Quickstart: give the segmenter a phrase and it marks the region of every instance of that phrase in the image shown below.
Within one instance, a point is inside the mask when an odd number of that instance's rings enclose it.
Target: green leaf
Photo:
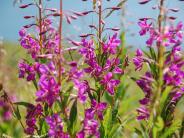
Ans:
[[[38,86],[36,80],[34,80],[32,81],[34,86],[36,89],[37,90],[38,90]]]
[[[76,99],[73,103],[73,104],[70,111],[69,122],[69,130],[71,134],[74,134],[75,132],[75,127],[77,119],[77,101]]]
[[[122,50],[121,57],[120,57],[123,61],[125,59],[127,51],[127,48],[125,47],[126,43],[126,35],[124,31],[122,31],[120,36],[121,42],[121,46]]]
[[[119,127],[121,127],[121,125],[117,123],[118,124],[113,125],[113,126],[109,134],[109,138],[112,138],[117,132]]]
[[[119,105],[119,101],[117,100],[116,99],[115,104],[113,107],[112,112],[112,125],[114,125],[117,121],[118,109]]]
[[[167,86],[163,92],[160,100],[160,111],[162,111],[165,105],[165,104],[167,101],[168,96],[171,91],[173,87],[169,86]]]
[[[184,136],[184,116],[182,121],[181,125],[182,123],[181,128],[179,133],[181,138]]]
[[[40,118],[42,119],[39,119],[39,125],[40,127],[38,131],[39,135],[42,135],[47,133],[48,132],[48,128],[49,128],[47,124],[48,123],[46,123],[44,118]]]
[[[150,52],[152,59],[157,60],[157,59],[156,53],[153,47],[149,47]]]
[[[18,105],[15,111],[14,112],[15,116],[19,121],[21,118],[20,112],[18,107]]]
[[[61,110],[64,110],[65,106],[67,105],[70,94],[73,88],[73,86],[71,86],[66,90],[65,94],[64,92],[59,94],[61,95],[60,96],[62,100],[62,102],[58,101],[57,101]]]
[[[159,116],[157,119],[157,121],[155,125],[156,125],[158,131],[161,131],[164,127],[164,123],[163,119]]]
[[[31,107],[33,105],[31,103],[25,102],[16,102],[12,104],[19,105],[23,106],[27,108],[27,107]]]
[[[124,83],[120,84],[120,85],[117,90],[117,92],[115,96],[115,99],[123,100],[123,99],[125,96],[126,92],[130,85],[129,84],[125,84]],[[124,82],[123,80],[122,82]]]
[[[157,138],[159,136],[158,133],[163,130],[164,126],[164,122],[162,118],[159,116],[157,119],[157,120],[153,129],[153,138]]]
[[[99,130],[100,132],[100,138],[104,138],[105,136],[105,132],[104,127],[102,122]]]
[[[175,133],[175,132],[181,128],[181,121],[179,120],[173,120],[173,121],[172,125],[168,128],[166,128],[163,134],[162,134],[160,138],[166,138],[170,136]]]
[[[44,106],[44,110],[45,116],[48,116],[49,114],[49,108],[47,103],[45,103]]]
[[[113,99],[111,95],[107,92],[104,93],[105,99],[109,102],[107,103],[112,104]]]
[[[135,132],[138,136],[139,135],[140,138],[144,138],[143,137],[142,131],[137,128],[135,128]]]
[[[42,58],[41,57],[40,62],[44,64],[45,63],[47,63],[47,59],[46,58]]]
[[[158,72],[156,71],[158,71],[157,67],[155,63],[149,63],[149,68],[150,66],[151,71],[155,78],[157,78]]]
[[[104,116],[104,119],[103,124],[105,132],[105,136],[108,137],[109,134],[111,129],[112,123],[112,110],[111,106],[109,107],[108,107]]]
[[[123,0],[119,3],[118,4],[116,7],[122,7],[123,5],[123,3],[124,5],[127,0]],[[116,10],[112,10],[104,17],[107,18]]]
[[[150,59],[151,59],[151,57],[150,53],[144,50],[142,50],[145,55]]]

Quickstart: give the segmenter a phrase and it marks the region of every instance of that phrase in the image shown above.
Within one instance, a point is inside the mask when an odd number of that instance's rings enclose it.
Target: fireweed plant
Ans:
[[[37,9],[38,15],[30,15],[24,16],[26,20],[31,18],[34,22],[23,27],[19,32],[21,45],[27,52],[30,56],[32,60],[21,59],[18,65],[19,69],[19,78],[24,78],[29,82],[31,82],[35,85],[35,103],[19,102],[13,104],[20,106],[25,106],[27,110],[25,125],[22,125],[24,131],[27,135],[34,136],[36,135],[44,137],[66,138],[105,137],[112,137],[121,125],[121,120],[118,114],[119,99],[118,87],[123,74],[127,65],[127,59],[124,53],[122,57],[123,49],[121,46],[121,42],[118,36],[119,28],[106,27],[105,20],[107,18],[115,11],[120,10],[125,1],[121,1],[117,6],[104,8],[102,0],[93,1],[93,6],[92,10],[83,12],[67,11],[63,11],[62,0],[60,0],[60,8],[59,10],[45,6],[46,1],[42,0],[38,0],[31,3],[20,5],[21,9],[29,8],[33,7]],[[63,19],[65,19],[69,24],[80,17],[89,15],[87,14],[96,14],[98,18],[98,24],[89,25],[90,28],[94,30],[93,33],[80,35],[82,41],[78,42],[70,39],[66,39],[75,47],[65,48],[62,43],[63,39],[62,27]],[[82,57],[82,61],[73,57],[73,52],[78,53],[78,57]],[[21,115],[17,107],[16,115],[21,120]],[[56,24],[56,18],[59,18],[59,25]],[[108,36],[108,31],[114,34]]]
[[[137,49],[136,55],[133,59],[137,71],[141,71],[145,63],[148,67],[144,75],[139,79],[135,79],[137,84],[142,90],[146,96],[140,100],[140,108],[137,109],[138,115],[136,119],[140,121],[141,129],[136,127],[136,132],[142,137],[155,137],[163,138],[176,136],[177,137],[183,137],[184,130],[181,126],[182,120],[175,118],[174,112],[177,104],[181,99],[184,93],[183,81],[184,77],[184,72],[183,67],[184,65],[181,45],[183,37],[183,22],[174,23],[176,18],[176,17],[169,15],[174,13],[179,12],[179,9],[172,8],[168,8],[165,6],[168,0],[158,0],[158,5],[152,9],[154,10],[159,9],[159,14],[157,19],[146,17],[141,18],[138,23],[140,30],[139,34],[142,36],[147,35],[148,37],[146,43],[148,51]],[[154,0],[144,0],[139,2],[142,6]]]
[[[120,115],[120,103],[126,89],[124,85],[124,76],[129,76],[126,69],[128,62],[123,33],[120,38],[118,33],[121,29],[110,26],[106,19],[110,17],[112,13],[121,9],[126,0],[119,1],[116,6],[108,7],[104,7],[105,0],[93,0],[91,10],[79,12],[73,11],[63,11],[63,0],[58,1],[61,9],[56,9],[46,6],[47,1],[41,0],[34,0],[27,4],[20,5],[20,9],[33,8],[38,11],[38,15],[27,15],[23,18],[33,21],[30,24],[23,26],[19,32],[20,38],[20,44],[27,52],[30,58],[26,59],[21,59],[18,64],[19,72],[19,78],[23,78],[32,83],[35,88],[35,101],[29,103],[25,101],[17,102],[13,101],[5,91],[3,96],[0,100],[0,106],[8,110],[3,110],[4,117],[3,120],[8,120],[13,115],[18,119],[26,135],[33,137],[75,138],[82,138],[91,137],[102,138],[123,137],[123,131],[126,121],[122,121]],[[140,30],[139,35],[148,37],[146,43],[148,50],[146,51],[139,49],[136,50],[136,55],[133,59],[137,73],[141,74],[137,71],[144,71],[145,74],[138,78],[131,77],[144,92],[144,98],[140,100],[140,106],[137,110],[137,121],[140,127],[134,126],[135,137],[152,138],[163,138],[178,137],[182,138],[184,134],[184,120],[175,117],[176,106],[181,100],[184,93],[183,80],[184,76],[183,65],[184,65],[181,46],[183,37],[183,22],[175,23],[176,17],[169,15],[180,11],[175,8],[168,8],[164,5],[170,0],[157,0],[159,5],[152,7],[152,10],[160,11],[157,18],[145,17],[141,18],[138,23]],[[76,41],[70,38],[64,39],[63,28],[63,20],[70,24],[79,18],[93,14],[98,20],[96,24],[89,24],[89,28],[93,31],[90,33],[80,35],[81,41]],[[26,112],[25,121],[19,110],[21,106],[26,107]],[[141,7],[154,0],[140,0],[139,3]],[[63,45],[65,41],[69,42],[70,47]],[[146,64],[149,68],[144,68]]]

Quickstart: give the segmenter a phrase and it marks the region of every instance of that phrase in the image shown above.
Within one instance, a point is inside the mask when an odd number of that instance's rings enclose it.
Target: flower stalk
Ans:
[[[97,1],[99,2],[98,5],[99,3],[98,7],[99,11],[98,12],[99,17],[98,26],[99,24],[98,30],[99,38],[99,42],[103,42],[102,41],[101,39],[102,35],[102,0]],[[99,44],[100,47],[100,43]]]
[[[39,13],[39,27],[40,31],[39,35],[40,39],[39,38],[40,46],[40,52],[42,55],[42,49],[43,51],[42,44],[43,46],[42,42],[43,44],[42,40],[43,42],[42,37],[42,0],[39,0],[39,7],[38,5]]]
[[[59,86],[61,83],[61,78],[62,80],[61,76],[61,72],[62,74],[61,69],[61,59],[63,58],[62,55],[62,29],[63,15],[63,5],[62,0],[60,0],[60,12],[59,27],[59,31],[58,29],[59,35],[59,58],[58,63],[59,69],[58,82]]]
[[[153,101],[154,106],[153,109],[155,112],[154,114],[156,120],[159,115],[161,111],[159,111],[160,99],[161,93],[162,93],[163,77],[164,63],[164,59],[165,47],[160,43],[162,42],[157,42],[158,54],[158,83],[157,90],[155,94],[155,101]],[[160,10],[158,18],[158,29],[160,34],[162,35],[164,32],[164,27],[163,29],[162,25],[164,18],[164,0],[160,0],[160,5],[159,3]]]

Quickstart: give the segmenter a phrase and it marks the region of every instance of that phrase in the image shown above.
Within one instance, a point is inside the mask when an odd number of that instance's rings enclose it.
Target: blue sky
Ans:
[[[36,13],[35,9],[31,8],[24,9],[20,9],[19,10],[18,5],[13,6],[13,0],[0,0],[0,38],[1,36],[5,40],[16,42],[18,41],[18,32],[21,27],[31,22],[29,21],[25,21],[22,16],[29,15],[33,15]],[[138,25],[137,27],[137,22],[139,18],[144,17],[156,17],[157,15],[157,11],[151,9],[152,6],[156,5],[157,0],[153,0],[149,4],[142,6],[138,5],[138,0],[128,0],[127,4],[126,5],[126,18],[125,16],[127,26],[126,26],[129,31],[127,35],[127,43],[130,45],[136,45],[136,47],[140,47],[144,44],[142,40],[144,40],[138,35],[139,29]],[[65,23],[64,24],[64,32],[67,37],[71,37],[72,38],[77,39],[79,34],[83,33],[87,33],[91,31],[87,27],[88,24],[96,23],[96,16],[92,15],[88,15],[90,16],[85,17],[71,23],[73,24],[69,25]],[[88,0],[88,2],[82,2],[82,0],[63,0],[64,4],[64,10],[70,10],[81,11],[88,10],[92,7],[91,0]],[[176,14],[178,18],[176,22],[184,19],[184,2],[178,2],[178,0],[167,0],[168,2],[167,6],[171,8],[180,8],[180,12]],[[108,23],[108,27],[121,27],[121,23],[122,17],[119,15],[121,15],[121,11],[114,13],[112,17],[105,21]],[[59,0],[49,0],[51,1],[46,3],[48,7],[53,7],[58,8],[59,2]],[[108,7],[116,5],[120,0],[111,0],[111,2],[106,2],[106,0],[104,0],[104,7]],[[32,0],[23,0],[24,3],[28,3]]]

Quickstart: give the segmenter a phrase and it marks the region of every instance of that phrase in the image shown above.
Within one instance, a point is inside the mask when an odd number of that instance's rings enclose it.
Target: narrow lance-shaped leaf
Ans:
[[[19,120],[21,119],[20,111],[19,110],[18,106],[17,106],[14,112],[15,117]]]
[[[108,18],[115,11],[115,9],[113,9],[106,15],[105,18]],[[123,4],[125,4],[125,3],[127,0],[123,0],[116,7],[122,7]],[[117,9],[116,10],[117,10]]]
[[[34,106],[30,103],[26,102],[16,102],[12,104],[19,105],[26,107],[26,108],[29,107]]]
[[[111,128],[112,120],[112,108],[110,107],[109,106],[107,110],[106,111],[106,115],[105,113],[103,124],[105,132],[105,136],[107,137],[110,132]]]
[[[69,119],[70,123],[69,121],[69,129],[70,133],[74,134],[76,121],[77,121],[77,101],[76,99],[73,103],[72,107],[71,108]]]
[[[164,110],[163,109],[169,94],[171,91],[173,87],[169,86],[167,86],[163,92],[160,100],[160,111]]]
[[[173,120],[173,122],[171,126],[164,131],[164,134],[163,132],[160,138],[166,138],[170,136],[178,130],[180,129],[181,125],[181,121],[179,120]]]
[[[157,120],[153,129],[153,138],[155,138],[159,137],[159,132],[162,131],[163,127],[164,129],[164,124],[163,119],[159,116],[157,119]]]

